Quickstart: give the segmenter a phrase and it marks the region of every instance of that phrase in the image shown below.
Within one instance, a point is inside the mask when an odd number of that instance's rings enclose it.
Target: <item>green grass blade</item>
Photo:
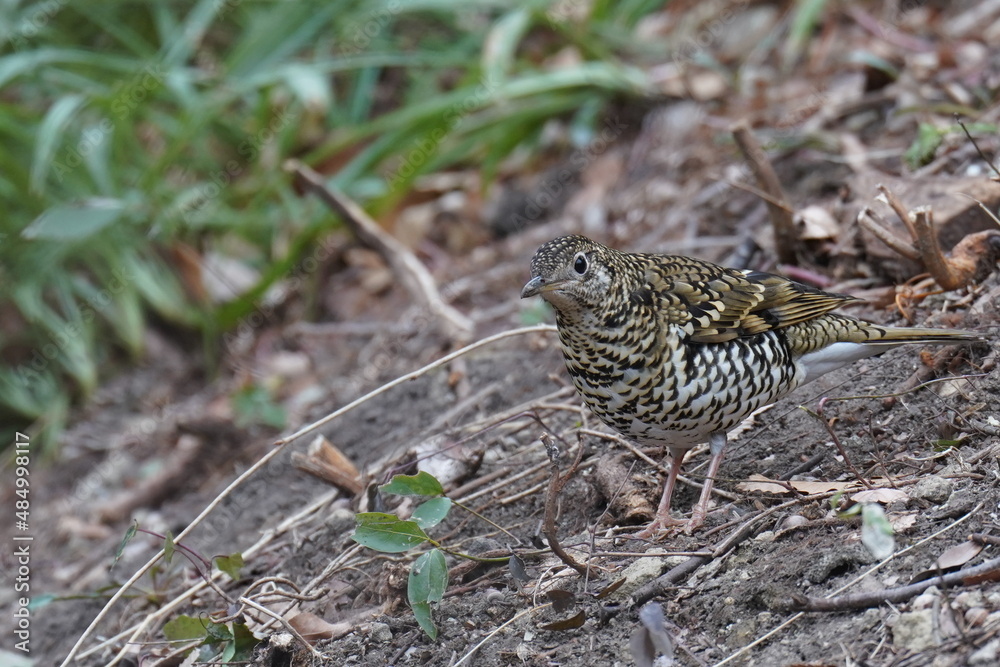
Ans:
[[[82,95],[68,95],[58,99],[52,106],[46,114],[38,128],[32,164],[30,186],[33,193],[40,193],[44,191],[45,181],[52,166],[56,152],[63,142],[64,135],[74,116],[83,106],[86,102],[86,98]]]

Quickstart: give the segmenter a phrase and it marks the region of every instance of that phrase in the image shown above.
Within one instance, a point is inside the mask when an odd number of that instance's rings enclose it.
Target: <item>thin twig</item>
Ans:
[[[963,130],[970,142],[972,143],[981,159],[988,164],[997,176],[993,178],[1000,178],[1000,171],[994,163],[983,152],[976,141],[972,136],[966,125],[961,119],[958,113],[954,113],[954,118],[955,120]]]
[[[458,667],[475,655],[477,651],[491,639],[509,625],[526,615],[540,611],[548,607],[552,606],[553,603],[549,602],[541,605],[529,608],[517,614],[509,620],[499,626],[491,632],[481,641],[461,658],[450,667]]]
[[[966,280],[956,272],[942,251],[933,222],[931,207],[923,206],[914,209],[912,218],[914,239],[924,265],[927,270],[944,290],[953,290],[965,286]]]
[[[277,620],[281,625],[311,652],[313,656],[322,660],[326,660],[326,656],[321,653],[311,644],[286,620],[276,613],[246,597],[240,597],[239,602]]]
[[[225,488],[185,529],[174,538],[175,542],[181,540],[192,532],[197,526],[237,488],[283,451],[283,446],[317,429],[349,411],[392,388],[445,364],[475,349],[507,337],[531,333],[557,331],[553,325],[538,325],[499,333],[466,346],[392,382],[382,386],[354,401],[324,418],[290,435],[275,442],[275,446]],[[76,642],[59,667],[67,667],[77,656],[85,641],[108,615],[114,606],[164,555],[164,550],[160,549],[156,554],[124,583],[107,602]],[[122,658],[124,653],[120,653],[115,660]]]
[[[891,555],[873,566],[827,596],[831,598],[852,587],[898,557],[931,541],[977,514],[982,508],[984,503],[981,502],[968,513],[941,529],[919,541]],[[711,667],[718,667],[730,663],[782,631],[804,616],[806,612],[798,612],[774,628]]]
[[[917,236],[908,208],[903,203],[886,185],[880,183],[876,187],[885,201],[908,230],[912,238],[915,240]]]
[[[797,264],[797,239],[793,215],[786,196],[771,163],[745,120],[741,120],[730,129],[736,142],[755,175],[759,185],[769,195],[765,200],[770,212],[775,241],[776,252],[780,263],[789,264]]]
[[[340,416],[373,398],[393,388],[425,374],[431,370],[447,364],[459,357],[471,351],[505,338],[533,333],[556,332],[557,328],[553,325],[543,324],[501,332],[465,346],[417,370],[402,376],[374,390],[315,422],[290,435],[275,441],[275,446],[281,446],[289,443],[327,424]]]
[[[815,414],[819,419],[831,437],[835,445],[847,466],[855,476],[857,480],[870,490],[874,488],[870,482],[857,470],[847,452],[833,428],[831,422],[824,417],[824,408],[827,401],[827,397],[822,397],[818,403],[817,410]]]
[[[920,261],[920,252],[914,247],[912,243],[902,239],[890,230],[885,220],[876,212],[868,207],[864,207],[858,214],[857,221],[862,228],[870,233],[891,249],[902,256],[913,261]]]
[[[841,611],[874,607],[884,603],[902,603],[919,594],[931,586],[948,587],[958,584],[972,584],[981,581],[980,577],[996,573],[1000,568],[1000,558],[994,558],[979,565],[948,574],[935,577],[905,586],[877,591],[860,593],[832,598],[811,598],[794,595],[787,609],[801,611]]]
[[[735,547],[750,536],[753,527],[766,518],[789,507],[797,505],[808,500],[816,500],[834,495],[835,491],[795,499],[772,507],[748,519],[725,538],[711,548],[711,554],[694,556],[637,590],[633,597],[633,607],[640,607],[651,599],[661,594],[674,584],[682,580],[690,573],[712,560],[720,557]]]
[[[316,194],[324,203],[343,219],[360,241],[376,251],[387,261],[398,279],[411,293],[417,301],[421,303],[437,316],[443,324],[444,333],[462,343],[469,341],[474,328],[473,321],[445,302],[428,270],[408,248],[384,230],[355,202],[327,183],[323,176],[300,161],[292,159],[285,162],[284,169],[293,174],[302,186]]]
[[[577,466],[573,465],[565,477],[561,477],[559,469],[559,453],[552,437],[546,433],[542,435],[551,463],[551,474],[546,495],[543,526],[543,532],[551,549],[565,564],[584,576],[589,576],[590,565],[581,565],[568,553],[564,550],[558,540],[558,532],[555,525],[558,503],[558,495]],[[578,457],[576,463],[580,462]]]
[[[984,545],[1000,546],[1000,537],[995,536],[982,533],[972,533],[969,538],[974,542]]]
[[[163,556],[165,551],[161,548],[151,559],[131,576],[112,596],[76,642],[70,652],[61,664],[61,667],[67,667],[81,647],[86,638],[93,632],[114,606],[134,584],[138,582]],[[274,448],[268,452],[229,485],[180,533],[174,538],[175,542],[181,541],[197,527],[229,494],[281,452],[282,448]]]

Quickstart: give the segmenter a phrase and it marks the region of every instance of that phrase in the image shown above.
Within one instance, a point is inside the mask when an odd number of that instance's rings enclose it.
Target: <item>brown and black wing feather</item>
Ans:
[[[685,257],[647,255],[646,288],[653,294],[664,324],[673,324],[685,331],[690,343],[720,343],[794,325],[823,315],[846,303],[858,300],[851,296],[828,293],[776,275],[754,271],[740,271]]]

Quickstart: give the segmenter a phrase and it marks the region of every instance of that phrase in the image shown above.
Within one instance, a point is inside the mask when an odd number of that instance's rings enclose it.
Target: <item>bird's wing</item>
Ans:
[[[689,342],[717,343],[785,327],[814,318],[833,310],[845,303],[858,300],[851,296],[828,293],[776,275],[755,271],[730,269],[684,257],[670,257],[651,263],[646,272],[646,285],[640,290],[667,324],[677,325],[687,333]]]

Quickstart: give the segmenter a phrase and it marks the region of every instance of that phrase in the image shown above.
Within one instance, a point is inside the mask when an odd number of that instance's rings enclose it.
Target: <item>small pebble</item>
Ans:
[[[969,626],[973,626],[982,625],[990,613],[985,609],[981,607],[974,607],[967,610],[964,615],[966,622]]]
[[[916,652],[923,651],[933,645],[933,629],[932,612],[930,609],[901,613],[892,626],[893,641],[896,646]]]
[[[379,643],[387,643],[391,641],[393,637],[392,632],[388,624],[377,622],[372,622],[371,627],[370,636],[373,641]]]
[[[953,487],[951,480],[938,476],[932,475],[923,478],[910,488],[908,492],[911,498],[925,501],[936,504],[944,504],[948,499],[952,493]]]
[[[969,657],[968,665],[987,665],[994,666],[998,664],[998,654],[1000,654],[1000,639],[993,639],[974,652]]]
[[[781,528],[786,529],[792,528],[804,525],[808,523],[808,519],[803,516],[798,514],[794,514],[784,519]]]

